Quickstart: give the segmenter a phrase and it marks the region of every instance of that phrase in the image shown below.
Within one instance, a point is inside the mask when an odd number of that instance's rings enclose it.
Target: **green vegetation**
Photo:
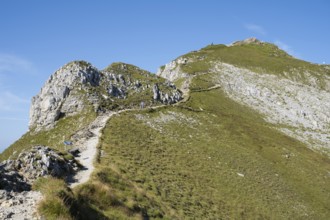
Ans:
[[[33,189],[42,192],[44,197],[42,201],[38,204],[38,211],[40,215],[44,218],[48,220],[56,220],[61,219],[61,220],[84,219],[107,219],[102,213],[85,203],[85,200],[80,200],[82,199],[76,197],[73,191],[69,188],[67,186],[64,180],[55,178],[40,178],[33,184]]]
[[[95,172],[90,182],[82,186],[77,187],[74,191],[68,188],[64,180],[53,178],[41,178],[37,180],[33,186],[34,190],[41,191],[44,197],[38,207],[38,212],[47,219],[63,219],[67,220],[74,219],[139,219],[147,218],[158,219],[163,219],[164,212],[161,206],[147,196],[143,191],[138,189],[133,185],[129,183],[129,180],[124,179],[111,169],[105,167]]]
[[[163,218],[164,213],[162,206],[151,198],[148,197],[143,190],[137,188],[137,186],[132,184],[130,180],[124,178],[116,172],[114,168],[100,166],[89,183],[86,184],[74,190],[79,201],[89,206],[94,208],[108,219],[142,219],[148,217],[154,219]]]
[[[41,191],[44,197],[43,201],[39,204],[38,211],[42,214],[44,218],[51,220],[63,219],[68,220],[72,219],[69,208],[71,204],[73,199],[73,195],[69,188],[67,187],[65,182],[62,180],[54,178],[40,178],[33,186],[33,190]]]
[[[314,76],[317,80],[317,84],[320,88],[324,88],[325,85],[323,80],[325,75],[330,76],[330,70],[324,65],[318,65],[294,58],[276,46],[268,43],[256,44],[250,43],[252,44],[247,44],[231,46],[221,45],[210,45],[196,52],[189,53],[181,57],[194,59],[194,62],[182,65],[181,66],[184,72],[193,74],[205,72],[211,68],[214,62],[222,62],[231,64],[240,67],[247,68],[258,73],[266,73],[278,75],[286,78],[306,84],[310,84],[309,79]]]
[[[145,106],[152,106],[160,104],[152,100],[153,95],[152,86],[158,84],[159,88],[163,93],[167,93],[171,94],[171,88],[166,85],[166,80],[158,76],[147,71],[141,69],[133,65],[118,62],[110,65],[104,71],[110,72],[118,74],[121,74],[125,77],[126,83],[129,82],[132,84],[128,87],[127,96],[124,98],[118,98],[110,97],[110,99],[106,99],[104,98],[101,100],[100,109],[112,110],[116,109],[117,110],[131,108],[138,108],[141,102],[145,102]],[[103,97],[102,94],[105,95],[108,93],[103,89],[108,87],[108,85],[103,85],[98,88],[92,88],[91,92],[98,94],[99,97]],[[142,85],[140,88],[136,88],[134,83],[138,82]],[[143,84],[144,88],[141,88]]]
[[[235,219],[328,219],[330,215],[328,204],[330,197],[329,176],[330,162],[328,158],[310,150],[300,142],[286,136],[272,128],[255,112],[230,100],[219,89],[199,92],[192,92],[190,100],[181,105],[136,113],[125,113],[111,119],[104,131],[101,147],[105,156],[100,158],[101,167],[116,169],[120,178],[131,181],[138,189],[142,189],[149,198],[162,205],[164,216],[173,219],[220,219],[224,218]],[[192,88],[207,89],[211,82],[201,86],[200,82],[207,82],[206,75],[193,79]]]
[[[54,149],[61,151],[65,151],[65,147],[63,143],[66,140],[70,140],[72,135],[73,135],[79,130],[90,124],[96,117],[96,113],[90,110],[86,110],[80,114],[64,118],[59,120],[54,128],[49,130],[45,130],[38,132],[29,131],[25,134],[18,140],[6,149],[0,156],[0,161],[8,159],[10,156],[12,160],[22,151],[30,148],[34,146],[41,145],[48,146]]]
[[[113,116],[104,128],[99,147],[100,152],[95,165],[96,169],[89,181],[71,191],[62,180],[50,178],[37,181],[33,188],[42,191],[46,197],[39,207],[40,213],[48,219],[317,219],[330,219],[329,203],[330,199],[330,158],[309,149],[302,143],[281,133],[270,124],[264,121],[262,116],[250,109],[229,99],[213,82],[211,73],[206,74],[210,69],[212,62],[221,61],[253,70],[260,73],[266,72],[307,83],[306,75],[295,72],[295,70],[308,70],[312,76],[320,79],[318,83],[322,87],[322,74],[330,75],[330,69],[295,59],[273,45],[265,43],[240,45],[229,47],[222,45],[211,45],[198,51],[182,56],[196,60],[181,66],[186,73],[195,75],[190,85],[190,97],[184,102],[171,106],[129,111]],[[26,134],[3,153],[0,159],[8,158],[12,153],[39,144],[47,145],[59,149],[63,148],[63,138],[69,140],[72,134],[92,121],[96,114],[89,111],[84,114],[61,119],[53,130]],[[140,80],[148,84],[158,83],[163,84],[165,80],[129,64],[114,63],[105,70],[119,72],[129,79]],[[146,90],[142,93],[132,93],[125,99],[119,99],[114,102],[103,100],[101,107],[107,109],[132,108],[139,105],[140,101],[150,100],[151,92]],[[107,91],[91,87],[90,93],[102,94]],[[185,80],[180,79],[176,83],[181,86]]]

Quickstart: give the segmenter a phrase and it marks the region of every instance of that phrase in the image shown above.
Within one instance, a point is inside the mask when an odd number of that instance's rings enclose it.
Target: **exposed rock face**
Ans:
[[[214,74],[214,82],[222,88],[230,98],[249,107],[256,110],[265,116],[265,119],[278,127],[284,133],[305,143],[311,148],[324,149],[329,150],[330,146],[329,141],[330,125],[330,78],[326,75],[322,76],[322,83],[307,71],[294,69],[295,74],[290,73],[284,73],[285,77],[265,73],[261,74],[243,68],[239,68],[229,64],[218,62],[210,63],[213,68],[209,69],[209,73]],[[163,77],[169,80],[185,79],[190,77],[180,71],[180,66],[193,61],[186,60],[179,58],[164,66],[164,68],[159,70],[158,74]],[[250,38],[243,41],[236,42],[231,45],[252,44],[265,44],[254,38]],[[294,77],[303,74],[308,82],[303,83]],[[296,74],[297,70],[300,74]],[[162,97],[167,98],[161,94]]]
[[[214,68],[215,80],[227,94],[229,97],[238,102],[246,105],[265,115],[266,120],[274,124],[280,125],[280,130],[287,134],[304,142],[312,148],[323,148],[330,149],[329,135],[330,133],[330,94],[327,88],[321,89],[314,85],[307,85],[277,76],[266,74],[261,75],[246,69],[240,68],[224,63],[217,63]],[[327,85],[330,81],[330,79],[324,78]]]
[[[177,102],[181,100],[182,98],[182,93],[178,90],[172,91],[172,93],[171,94],[167,93],[163,93],[163,92],[159,90],[159,88],[157,84],[156,83],[153,87],[153,98],[155,101],[159,101],[164,104],[172,104]],[[175,86],[173,85],[171,84],[171,86]]]
[[[159,69],[157,73],[157,75],[158,75],[173,82],[174,81],[180,78],[184,78],[188,77],[188,75],[181,71],[180,64],[184,64],[183,65],[188,63],[191,62],[191,61],[186,58],[181,57],[167,64],[162,68]]]
[[[87,63],[82,61],[77,62],[73,62],[66,65],[57,71],[52,75],[50,77],[37,96],[33,97],[30,112],[30,120],[29,124],[30,128],[34,127],[39,128],[43,127],[48,128],[53,126],[55,121],[57,121],[61,116],[73,114],[81,111],[84,107],[84,101],[77,95],[70,94],[72,90],[86,86],[98,86],[100,81],[100,74],[98,70]]]
[[[111,83],[110,83],[108,91],[108,94],[113,97],[121,98],[125,98],[125,90],[123,88],[119,88],[115,85],[114,85]]]
[[[65,177],[73,173],[79,169],[79,165],[77,164],[75,160],[69,160],[65,159],[63,155],[47,147],[41,146],[36,146],[29,151],[21,153],[16,160],[9,160],[3,161],[0,165],[0,188],[9,191],[25,191],[30,190],[31,185],[37,178],[49,175],[56,177]]]
[[[119,99],[126,99],[132,95],[141,94],[148,94],[154,84],[158,82],[158,88],[159,96],[155,100],[159,101],[165,104],[171,104],[180,100],[181,93],[174,87],[164,82],[165,80],[146,71],[140,69],[131,65],[120,63],[116,63],[108,67],[104,70],[100,71],[87,62],[81,61],[76,61],[68,64],[61,68],[52,75],[41,90],[39,94],[32,99],[32,104],[30,110],[30,119],[29,126],[31,130],[39,131],[43,129],[48,129],[54,127],[55,123],[61,118],[79,113],[89,106],[93,106],[96,112],[100,111],[103,112],[107,110],[106,107],[114,103]],[[142,100],[145,102],[149,101],[153,104],[151,95],[148,100]]]
[[[157,84],[156,83],[153,87],[153,99],[156,100],[160,100],[160,92]]]

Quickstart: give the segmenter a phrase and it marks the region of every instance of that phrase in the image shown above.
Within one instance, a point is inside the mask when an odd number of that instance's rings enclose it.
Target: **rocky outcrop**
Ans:
[[[64,155],[47,147],[43,146],[37,146],[28,151],[22,152],[17,158],[16,160],[9,160],[3,161],[0,165],[0,189],[11,191],[25,191],[30,190],[30,188],[33,183],[37,178],[45,176],[64,177],[64,178],[79,170],[79,164],[73,159],[66,159]]]
[[[116,102],[124,103],[117,100],[125,100],[132,96],[145,96],[153,90],[152,86],[157,82],[159,93],[163,91],[163,96],[155,99],[165,104],[171,104],[180,100],[180,92],[174,87],[170,85],[163,79],[139,68],[131,65],[120,63],[116,63],[101,71],[97,69],[87,62],[81,61],[76,61],[68,64],[61,68],[52,75],[43,87],[38,95],[33,97],[30,112],[30,120],[29,124],[30,130],[38,132],[43,129],[52,129],[58,120],[65,117],[77,114],[86,109],[90,109],[89,106],[93,106],[95,112],[104,112],[113,108],[107,109],[107,106],[116,106]],[[157,104],[157,102],[152,102],[153,97],[149,95],[147,100],[142,100],[147,103]]]
[[[234,100],[260,112],[265,118],[269,122],[276,125],[279,129],[288,135],[302,141],[312,148],[323,149],[330,149],[329,139],[330,127],[330,94],[327,88],[322,89],[314,85],[308,85],[281,77],[265,73],[261,75],[252,71],[243,68],[239,68],[229,64],[221,63],[215,63],[213,71],[215,75],[214,79],[228,95],[228,96]],[[330,79],[324,78],[328,84]]]
[[[115,85],[111,83],[109,85],[108,94],[112,97],[121,98],[125,98],[126,96],[126,95],[125,91],[123,87],[122,88],[118,87]]]
[[[42,127],[49,128],[53,126],[55,121],[66,115],[71,115],[81,111],[84,107],[84,100],[77,94],[72,94],[72,90],[77,90],[87,86],[98,86],[100,81],[100,75],[99,71],[88,63],[81,61],[77,61],[68,64],[61,68],[52,75],[50,77],[37,96],[33,97],[30,112],[30,118],[29,127],[39,129]]]
[[[174,60],[162,67],[157,71],[157,75],[158,75],[173,82],[174,81],[181,78],[185,78],[189,76],[181,70],[180,65],[184,65],[192,61],[186,58],[181,57],[175,60]]]
[[[31,186],[31,185],[26,182],[26,178],[19,173],[15,170],[8,169],[5,167],[0,167],[0,190],[2,189],[8,191],[13,191],[17,192],[26,191],[30,190]],[[0,166],[4,166],[2,165],[0,165]]]
[[[153,98],[155,101],[159,101],[164,104],[173,104],[179,102],[181,99],[182,101],[182,92],[178,91],[180,90],[175,90],[170,93],[165,93],[161,91],[160,90],[157,84],[156,83],[153,87]],[[175,88],[175,87],[172,83],[171,86]]]
[[[160,93],[159,88],[157,84],[156,83],[153,87],[153,99],[156,100],[160,100]]]

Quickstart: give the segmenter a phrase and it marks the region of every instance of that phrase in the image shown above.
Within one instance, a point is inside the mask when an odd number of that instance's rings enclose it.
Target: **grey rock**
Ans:
[[[36,206],[38,202],[42,199],[42,196],[40,192],[32,191],[26,191],[18,193],[19,192],[12,192],[14,191],[9,192],[4,190],[0,190],[0,219],[6,220],[13,219],[17,219],[21,220],[26,219],[40,219],[40,217],[36,215]]]
[[[108,94],[111,96],[119,98],[124,98],[125,96],[125,91],[123,89],[119,88],[112,84],[110,84],[110,86],[108,90]]]
[[[155,84],[153,87],[153,99],[156,100],[160,100],[160,91],[158,85],[159,84]]]
[[[82,61],[76,61],[68,64],[58,70],[52,74],[39,93],[39,94],[32,98],[32,102],[30,110],[30,116],[29,127],[31,131],[36,132],[53,128],[59,119],[78,114],[84,110],[90,104],[94,107],[94,111],[99,113],[112,109],[115,98],[121,99],[125,99],[132,94],[136,94],[147,90],[150,91],[150,84],[154,84],[154,79],[158,77],[138,68],[130,67],[133,71],[137,70],[144,78],[134,78],[128,71],[128,65],[122,64],[116,69],[107,68],[107,70],[101,71],[98,70],[90,64]],[[167,104],[171,104],[176,102],[181,99],[178,98],[179,92],[175,97],[169,94],[178,92],[173,83],[169,82],[157,84],[152,88],[154,100]],[[169,97],[163,101],[160,96],[160,87]],[[182,65],[190,62],[188,59],[178,60],[178,65]],[[166,68],[170,71],[170,67]]]
[[[126,82],[124,76],[121,74],[119,74],[118,79],[119,77],[119,82],[123,84],[124,85],[126,85]]]
[[[69,160],[65,159],[64,155],[47,147],[43,146],[35,146],[30,151],[21,153],[15,161],[11,160],[3,161],[0,166],[0,188],[9,191],[23,191],[30,190],[32,184],[37,178],[48,175],[58,177],[66,177],[72,174],[76,171],[79,166],[75,160]]]
[[[172,82],[178,79],[183,78],[187,78],[189,75],[185,73],[181,70],[181,65],[184,65],[192,61],[187,59],[188,58],[183,58],[181,57],[165,65],[165,66],[162,70],[161,68],[157,71],[157,75],[158,75]]]
[[[30,118],[29,127],[38,130],[42,128],[49,128],[53,127],[56,121],[66,114],[70,115],[79,112],[85,107],[80,97],[70,92],[78,87],[82,88],[90,86],[98,86],[100,81],[100,72],[89,64],[77,61],[68,64],[57,71],[51,76],[43,87],[38,95],[32,98],[32,102],[30,110]]]
[[[236,101],[245,105],[261,113],[267,121],[278,126],[282,132],[307,144],[310,148],[322,150],[323,149],[330,149],[329,135],[330,131],[329,122],[330,124],[330,92],[329,88],[320,86],[309,82],[305,84],[294,78],[285,78],[266,73],[260,74],[243,68],[239,68],[228,64],[219,62],[214,65],[215,80],[229,97]],[[315,81],[311,75],[307,70],[301,70],[300,74],[307,76],[306,79]],[[325,75],[323,79],[326,86],[330,82],[330,78]],[[291,77],[296,74],[291,73],[286,77]]]
[[[76,147],[67,151],[71,154],[71,155],[76,156],[80,153],[80,151],[78,147]]]

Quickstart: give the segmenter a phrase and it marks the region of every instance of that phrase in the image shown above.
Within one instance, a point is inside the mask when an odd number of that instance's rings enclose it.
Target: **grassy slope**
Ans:
[[[330,196],[329,178],[330,160],[325,157],[309,150],[301,143],[273,129],[255,112],[230,100],[220,90],[200,91],[213,86],[209,75],[202,75],[194,78],[191,85],[192,94],[188,102],[176,106],[149,111],[140,112],[138,117],[131,113],[126,113],[112,119],[105,130],[101,146],[105,156],[100,159],[101,166],[108,170],[114,169],[119,177],[133,184],[150,199],[160,205],[165,216],[169,218],[200,219],[236,218],[249,219],[327,219],[330,215],[328,203]],[[264,71],[304,83],[309,83],[305,75],[298,71],[307,70],[314,77],[319,78],[319,87],[323,87],[322,74],[330,74],[324,67],[295,59],[271,44],[259,45],[252,44],[230,47],[223,45],[212,45],[182,57],[193,58],[194,62],[181,66],[183,71],[192,74],[205,73],[212,67],[211,62],[222,61],[263,73]],[[244,174],[243,178],[238,174]]]
[[[49,146],[54,149],[60,150],[61,151],[65,151],[63,141],[70,140],[71,136],[79,130],[83,128],[92,122],[96,118],[96,114],[92,111],[86,111],[81,113],[81,114],[68,117],[59,120],[55,127],[55,128],[45,131],[41,131],[37,133],[31,132],[30,131],[25,134],[18,140],[10,146],[3,152],[0,155],[0,161],[4,160],[9,158],[14,159],[22,150],[29,149],[34,146],[40,145]],[[16,153],[13,155],[14,151]]]
[[[329,159],[307,149],[303,144],[272,129],[259,115],[227,98],[219,89],[208,91],[200,91],[213,86],[207,75],[193,78],[191,98],[185,103],[171,107],[124,113],[111,119],[103,133],[100,148],[103,152],[92,178],[88,183],[77,188],[72,192],[62,187],[53,200],[50,196],[49,202],[60,197],[59,211],[43,203],[44,211],[48,211],[50,218],[62,217],[67,220],[74,216],[80,219],[85,219],[91,216],[100,219],[140,219],[148,216],[152,219],[164,218],[171,219],[328,219],[330,215],[329,203],[330,197],[329,171],[330,167]],[[279,75],[302,62],[312,69],[318,66],[295,60],[282,54],[262,58],[255,45],[244,45],[237,47],[228,47],[217,45],[208,47],[198,52],[185,55],[197,57],[205,55],[206,59],[182,66],[188,73],[206,72],[210,65],[206,62],[219,60],[260,71],[265,69]],[[287,62],[278,66],[277,59]],[[48,181],[50,189],[54,188],[52,181]],[[71,202],[65,202],[68,196]],[[238,174],[244,174],[243,178]]]
[[[190,64],[181,66],[183,71],[189,73],[196,73],[203,72],[212,66],[209,64],[213,61],[219,61],[235,65],[239,67],[247,68],[253,71],[261,73],[267,72],[269,74],[279,75],[292,80],[307,84],[310,84],[309,79],[311,76],[317,78],[317,84],[320,88],[324,88],[325,85],[324,80],[324,75],[330,77],[330,69],[325,66],[327,65],[317,65],[292,57],[285,52],[274,45],[267,43],[260,44],[247,44],[234,46],[218,45],[210,45],[198,51],[189,53],[181,57],[192,58],[196,61]],[[309,72],[307,75],[305,71]]]
[[[330,198],[329,175],[330,159],[309,150],[301,143],[273,129],[255,112],[227,98],[219,89],[207,91],[205,89],[214,86],[209,75],[202,75],[194,78],[191,85],[191,97],[187,102],[176,106],[161,108],[152,111],[148,110],[124,113],[111,119],[104,131],[100,147],[103,152],[92,180],[75,191],[75,196],[81,199],[82,203],[94,209],[106,219],[138,219],[148,216],[152,219],[274,219],[328,219],[330,215],[328,202]],[[205,56],[204,60],[181,66],[185,71],[192,74],[206,71],[210,66],[207,62],[220,60],[240,66],[244,66],[260,72],[266,70],[274,74],[280,74],[302,65],[311,71],[319,71],[318,66],[294,59],[278,51],[276,56],[266,56],[269,44],[260,51],[259,45],[245,45],[237,47],[227,47],[219,45],[206,48],[198,52],[186,55],[196,57]],[[295,80],[303,81],[303,77],[295,76]]]
[[[258,114],[226,98],[220,90],[193,92],[189,101],[183,105],[147,112],[139,113],[146,118],[139,121],[134,114],[129,113],[121,115],[112,119],[105,130],[101,147],[105,152],[105,157],[101,159],[101,166],[116,167],[122,178],[129,180],[141,189],[155,201],[162,205],[166,216],[189,219],[217,219],[221,218],[270,219],[327,219],[330,215],[328,203],[330,196],[329,178],[328,171],[330,167],[329,159],[307,149],[303,144],[272,129],[262,119]],[[159,120],[165,116],[176,115],[177,120]],[[147,121],[159,124],[156,130],[148,126]],[[237,174],[242,172],[243,178]],[[200,88],[200,83],[195,82]]]

